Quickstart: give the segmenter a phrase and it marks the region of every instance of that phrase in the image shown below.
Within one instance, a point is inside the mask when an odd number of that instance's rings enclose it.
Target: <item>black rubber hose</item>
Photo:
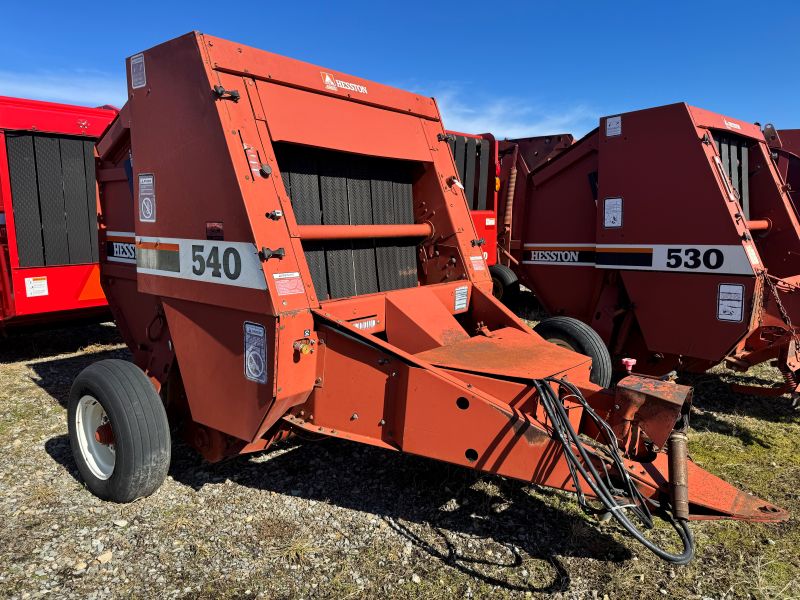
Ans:
[[[646,506],[646,501],[626,470],[616,444],[616,437],[610,427],[588,404],[580,391],[570,383],[556,378],[548,378],[543,380],[535,380],[534,384],[542,401],[542,405],[551,423],[555,437],[562,445],[581,506],[587,507],[580,485],[578,474],[583,477],[599,500],[608,511],[632,537],[665,561],[680,565],[687,564],[694,556],[694,540],[687,523],[683,520],[668,519],[675,529],[683,545],[683,552],[679,554],[671,553],[647,539],[636,525],[634,525],[623,511],[627,508],[636,508],[634,512],[647,528],[653,527],[649,511]],[[549,383],[554,383],[568,390],[579,402],[608,438],[608,446],[614,464],[627,488],[628,495],[634,506],[621,505],[614,496],[615,487],[608,478],[608,470],[604,467],[606,481],[602,478],[596,469],[583,443],[573,428],[561,399],[557,395]],[[577,449],[580,457],[576,456],[573,448]]]

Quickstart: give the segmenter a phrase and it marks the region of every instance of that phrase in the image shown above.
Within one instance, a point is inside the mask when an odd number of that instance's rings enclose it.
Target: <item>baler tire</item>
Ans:
[[[169,426],[164,406],[157,392],[145,374],[133,363],[117,359],[106,359],[90,365],[77,376],[70,391],[68,406],[68,429],[73,456],[82,479],[91,492],[102,499],[122,503],[127,503],[155,492],[166,478],[171,458],[171,442]],[[103,445],[107,446],[113,456],[110,468],[96,454]],[[93,428],[88,415],[95,416],[101,414],[101,426],[95,430],[94,440],[89,439]],[[99,433],[104,424],[110,425],[110,432]],[[102,435],[110,436],[110,443],[101,441]]]
[[[492,278],[493,286],[492,292],[497,299],[506,304],[515,299],[519,292],[519,282],[515,273],[507,266],[500,264],[494,264],[489,267],[490,274]]]
[[[605,388],[610,387],[612,376],[612,363],[609,351],[602,339],[596,331],[586,324],[574,318],[563,316],[558,316],[544,319],[534,327],[534,331],[546,340],[584,355],[589,356],[592,360],[592,366],[590,376],[592,382]]]

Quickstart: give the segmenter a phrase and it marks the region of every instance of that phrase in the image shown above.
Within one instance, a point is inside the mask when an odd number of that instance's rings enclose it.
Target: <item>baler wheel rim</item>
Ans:
[[[76,429],[80,452],[88,467],[94,476],[101,480],[107,480],[113,473],[116,460],[116,452],[113,444],[104,444],[97,439],[96,432],[103,426],[109,423],[106,411],[93,395],[86,394],[80,398],[76,412]]]
[[[169,425],[163,403],[149,378],[133,363],[117,359],[105,359],[88,366],[76,378],[70,392],[67,417],[71,449],[80,477],[88,489],[99,498],[124,503],[150,495],[157,490],[166,478],[171,458],[171,441]]]

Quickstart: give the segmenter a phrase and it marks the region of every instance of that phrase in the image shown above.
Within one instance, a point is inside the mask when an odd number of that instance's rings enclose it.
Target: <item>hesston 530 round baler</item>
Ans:
[[[136,363],[100,361],[77,376],[69,401],[70,438],[79,469],[90,490],[104,498],[126,502],[153,492],[165,478],[170,457],[169,417],[208,461],[263,449],[294,431],[351,440],[575,492],[586,509],[609,514],[663,558],[682,564],[690,559],[693,545],[686,520],[727,518],[774,522],[788,517],[783,510],[735,488],[690,462],[685,444],[690,388],[641,376],[626,377],[613,392],[590,383],[588,358],[543,341],[491,296],[491,284],[434,100],[202,34],[191,33],[128,59],[129,101],[98,145],[102,217],[101,244],[101,277],[110,305]],[[651,525],[650,510],[671,520],[685,549],[671,555],[644,539],[636,527]],[[136,246],[135,261],[123,247],[125,243]]]
[[[625,356],[637,359],[636,370],[661,376],[674,369],[702,371],[722,361],[739,370],[773,359],[787,380],[780,388],[737,387],[741,391],[771,395],[800,392],[800,228],[797,211],[759,126],[683,104],[676,104],[601,118],[600,127],[576,142],[570,135],[556,135],[499,142],[502,171],[498,207],[498,260],[506,269],[511,268],[550,314],[575,318],[592,327],[607,346],[617,366]]]

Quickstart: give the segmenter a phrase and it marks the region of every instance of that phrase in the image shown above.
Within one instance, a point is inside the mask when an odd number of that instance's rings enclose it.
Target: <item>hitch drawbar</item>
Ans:
[[[89,489],[103,498],[126,502],[154,492],[167,474],[170,430],[164,407],[190,445],[210,461],[263,449],[294,433],[340,438],[574,492],[586,510],[609,512],[636,538],[667,560],[683,563],[692,552],[685,519],[674,520],[686,550],[673,557],[652,545],[638,530],[652,525],[651,510],[669,515],[671,500],[667,439],[689,404],[690,388],[637,376],[625,377],[614,392],[590,383],[591,359],[542,339],[491,296],[492,283],[461,187],[446,183],[458,178],[434,100],[195,32],[133,56],[128,102],[98,145],[103,237],[130,231],[136,245],[136,262],[102,257],[100,274],[120,330],[139,368],[98,362],[77,378],[70,397],[70,428],[76,462]],[[687,461],[673,478],[688,483],[688,517],[779,520],[784,512],[740,491]],[[114,432],[115,447],[79,443],[105,420]],[[131,154],[136,157],[133,189],[113,177]],[[207,93],[214,86],[242,92],[236,102]],[[118,423],[119,407],[132,401],[144,408]],[[269,178],[253,174],[263,163],[272,169]],[[171,151],[190,129],[193,142]],[[78,404],[86,407],[82,421],[74,418]]]

